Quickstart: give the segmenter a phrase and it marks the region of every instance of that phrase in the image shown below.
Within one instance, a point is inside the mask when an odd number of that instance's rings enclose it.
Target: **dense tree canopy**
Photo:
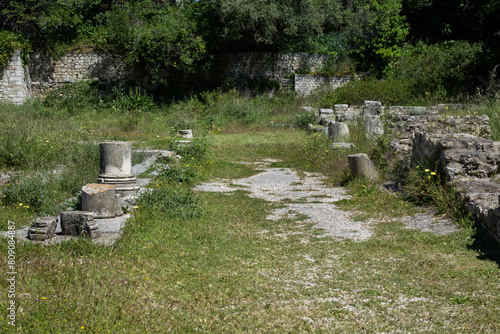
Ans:
[[[413,55],[405,43],[415,44],[420,41],[437,45],[432,50],[436,56],[441,49],[446,54],[458,48],[445,48],[443,42],[466,40],[469,46],[481,45],[481,52],[477,53],[491,69],[500,60],[500,0],[257,0],[26,0],[20,1],[0,0],[0,43],[4,50],[12,50],[12,45],[22,40],[29,41],[34,49],[46,49],[56,55],[71,50],[90,47],[122,53],[129,62],[161,79],[197,71],[223,52],[248,51],[308,52],[326,53],[337,60],[347,56],[355,60],[359,70],[370,70],[380,75],[387,74],[400,57]],[[1,60],[10,51],[2,51]]]

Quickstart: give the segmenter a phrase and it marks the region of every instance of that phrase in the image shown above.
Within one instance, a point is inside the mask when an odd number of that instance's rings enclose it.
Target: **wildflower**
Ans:
[[[427,173],[431,171],[429,169],[425,169],[426,174]]]
[[[429,173],[434,176],[437,174],[434,172]]]

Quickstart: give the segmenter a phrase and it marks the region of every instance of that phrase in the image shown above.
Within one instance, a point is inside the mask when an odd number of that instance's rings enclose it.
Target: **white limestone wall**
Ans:
[[[17,50],[7,64],[2,73],[0,73],[0,101],[6,103],[11,103],[19,105],[23,104],[30,95],[29,74],[23,67],[20,50]]]
[[[295,91],[304,96],[308,95],[312,93],[317,89],[323,87],[330,87],[334,89],[338,88],[346,84],[355,78],[351,75],[341,76],[334,76],[312,75],[295,75],[295,79],[294,86]]]

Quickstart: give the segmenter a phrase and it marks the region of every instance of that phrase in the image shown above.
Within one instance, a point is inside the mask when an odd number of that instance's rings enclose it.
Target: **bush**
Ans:
[[[97,81],[80,81],[78,82],[64,85],[48,93],[44,100],[44,107],[62,110],[66,110],[68,113],[72,114],[79,112],[83,109],[96,109],[100,106],[102,107],[101,86]]]
[[[0,71],[2,71],[14,53],[16,49],[20,49],[22,54],[23,59],[23,63],[25,66],[28,62],[27,56],[31,50],[28,42],[20,35],[10,31],[0,30]]]
[[[467,92],[472,93],[477,85],[477,76],[479,72],[478,66],[483,53],[483,46],[479,43],[472,44],[466,41],[449,41],[441,43],[430,45],[421,42],[413,46],[406,46],[400,59],[394,63],[388,77],[393,80],[395,79],[405,83],[412,95],[421,94],[425,94],[433,96],[438,99],[451,98]]]
[[[315,113],[313,112],[308,112],[296,116],[296,123],[299,128],[303,128],[305,129],[307,128],[309,124],[314,124],[315,122]]]

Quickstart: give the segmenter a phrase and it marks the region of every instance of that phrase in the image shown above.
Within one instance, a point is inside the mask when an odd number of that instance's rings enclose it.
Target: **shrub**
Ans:
[[[315,121],[315,113],[313,112],[306,112],[308,113],[303,113],[299,115],[296,116],[296,123],[299,128],[304,128],[305,130],[308,126],[308,124],[313,124]]]
[[[450,98],[465,92],[473,92],[477,82],[477,77],[479,62],[482,57],[483,49],[482,44],[478,43],[470,43],[466,41],[449,41],[441,43],[429,45],[422,42],[418,43],[414,46],[406,46],[400,59],[394,63],[388,77],[392,79],[397,79],[401,82],[406,82],[406,86],[413,95],[418,94],[429,94],[439,99]]]

